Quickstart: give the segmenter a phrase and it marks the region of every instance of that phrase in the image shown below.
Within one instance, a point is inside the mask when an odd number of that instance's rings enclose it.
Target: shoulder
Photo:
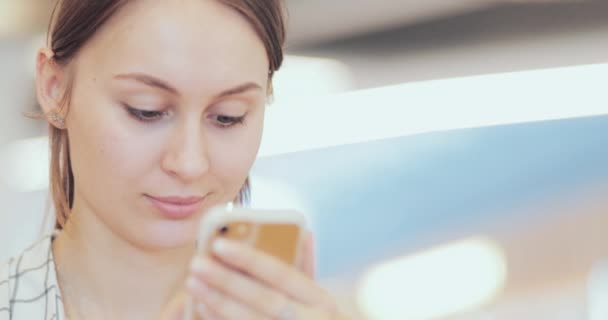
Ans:
[[[51,245],[51,236],[46,236],[39,240],[20,254],[6,262],[0,264],[0,320],[11,318],[13,312],[19,303],[31,302],[35,303],[37,298],[45,295],[49,285],[51,283],[50,278],[55,279],[53,264]]]

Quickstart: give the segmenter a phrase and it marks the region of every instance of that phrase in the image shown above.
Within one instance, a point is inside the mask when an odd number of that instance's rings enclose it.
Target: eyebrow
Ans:
[[[179,96],[179,91],[164,81],[154,77],[145,74],[139,73],[129,73],[125,74],[121,74],[115,75],[114,79],[125,80],[133,80],[144,84],[153,87],[166,91],[174,95]],[[215,99],[240,94],[248,91],[257,90],[262,91],[262,87],[254,82],[248,82],[235,87],[224,91],[217,95]]]

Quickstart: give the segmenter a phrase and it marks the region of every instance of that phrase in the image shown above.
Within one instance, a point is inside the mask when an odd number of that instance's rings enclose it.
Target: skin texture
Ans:
[[[218,247],[217,258],[193,257],[195,236],[201,215],[210,207],[233,200],[242,186],[256,157],[260,145],[268,87],[268,59],[263,43],[246,20],[233,9],[211,0],[156,1],[131,1],[107,22],[66,67],[54,64],[49,48],[41,49],[37,57],[37,78],[38,100],[46,113],[60,112],[65,121],[65,127],[49,117],[50,124],[67,129],[75,184],[74,205],[67,224],[53,244],[58,277],[67,313],[73,319],[163,319],[180,319],[187,295],[194,297],[198,314],[204,319],[275,319],[282,310],[291,309],[299,319],[328,319],[335,315],[335,304],[330,296],[312,280],[312,238],[305,242],[305,261],[295,269],[263,254],[230,242]],[[168,218],[152,204],[151,197],[203,197],[198,213],[181,219]],[[62,110],[60,103],[71,78],[73,84],[69,107]]]

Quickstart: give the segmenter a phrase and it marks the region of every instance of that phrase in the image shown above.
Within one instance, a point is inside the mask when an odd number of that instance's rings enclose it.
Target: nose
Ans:
[[[171,139],[162,160],[162,169],[171,175],[176,177],[186,183],[194,181],[201,178],[209,169],[208,146],[204,132],[200,123],[191,122],[181,126],[175,130],[173,139]]]

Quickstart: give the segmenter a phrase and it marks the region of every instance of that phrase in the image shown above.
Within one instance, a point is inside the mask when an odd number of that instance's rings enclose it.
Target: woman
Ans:
[[[307,261],[296,270],[264,254],[234,243],[215,243],[219,261],[193,256],[198,222],[205,210],[218,204],[246,199],[248,188],[247,178],[260,144],[266,102],[272,90],[271,81],[283,58],[284,27],[281,2],[277,0],[130,0],[107,0],[101,1],[59,0],[50,25],[48,47],[40,50],[37,57],[37,98],[50,124],[51,162],[51,190],[57,217],[55,233],[30,248],[0,269],[0,319],[180,319],[188,296],[194,298],[197,314],[204,319],[334,319],[337,314],[334,300],[312,280],[310,242],[306,247]]]

